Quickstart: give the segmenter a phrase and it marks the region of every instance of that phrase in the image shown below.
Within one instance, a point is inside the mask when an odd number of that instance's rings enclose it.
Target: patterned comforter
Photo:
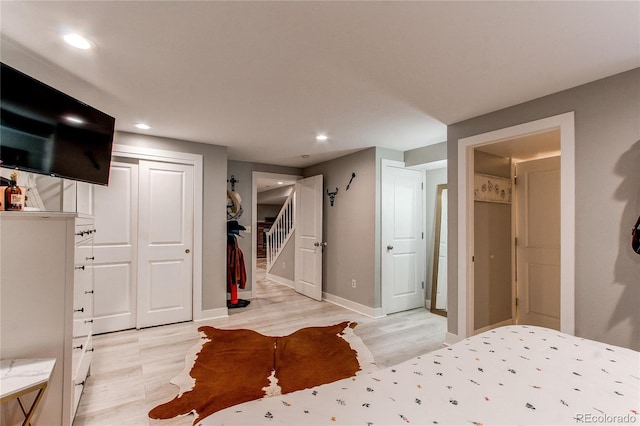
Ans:
[[[333,425],[363,425],[440,424],[473,425],[506,424],[566,425],[590,423],[640,424],[640,352],[575,337],[553,330],[530,326],[506,326],[468,338],[454,345],[420,356],[398,365],[309,389],[241,404],[218,412],[205,419],[200,425]]]

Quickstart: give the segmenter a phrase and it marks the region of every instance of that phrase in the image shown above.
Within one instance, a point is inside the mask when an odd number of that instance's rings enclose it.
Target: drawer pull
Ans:
[[[86,291],[83,293],[88,294],[94,294],[94,290],[89,290],[91,291]]]
[[[92,349],[87,349],[86,352],[93,352],[94,350],[94,348],[90,348]]]
[[[76,309],[75,308],[74,313],[80,312],[84,312],[84,308],[83,307],[79,309]]]
[[[75,346],[73,347],[74,351],[76,349],[81,349],[79,350],[83,349],[84,346],[82,344],[78,346]]]
[[[85,381],[83,381],[81,382],[76,384],[76,386],[83,386],[85,385]]]
[[[79,231],[81,232],[76,232],[75,235],[78,236],[83,236],[85,235],[85,231]]]
[[[89,319],[91,320],[85,320],[84,322],[85,324],[89,323],[93,323],[94,322],[93,319]]]
[[[83,266],[77,266],[76,265],[75,270],[85,270],[85,265],[81,265]]]
[[[91,256],[93,257],[86,257],[86,260],[95,260],[95,256]]]

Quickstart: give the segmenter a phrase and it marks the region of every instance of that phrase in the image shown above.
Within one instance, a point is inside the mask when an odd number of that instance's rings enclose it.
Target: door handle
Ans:
[[[319,242],[315,242],[314,245],[316,247],[320,247],[321,243]]]
[[[190,249],[186,249],[185,252],[187,254],[191,253],[190,252]]]
[[[391,245],[387,245],[387,249],[388,251],[393,250],[394,247]]]
[[[314,245],[316,247],[321,247],[319,246],[326,247],[327,247],[328,243],[326,242],[315,242]]]

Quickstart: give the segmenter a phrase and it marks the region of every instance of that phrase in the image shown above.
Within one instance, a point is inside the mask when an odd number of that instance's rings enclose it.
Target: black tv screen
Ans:
[[[108,185],[115,122],[114,118],[19,71],[1,62],[0,85],[0,166],[103,185]]]

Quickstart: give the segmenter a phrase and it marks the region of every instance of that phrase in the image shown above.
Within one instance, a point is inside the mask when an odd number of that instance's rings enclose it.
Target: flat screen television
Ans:
[[[19,71],[0,62],[0,166],[102,185],[108,185],[115,122],[114,118]]]

